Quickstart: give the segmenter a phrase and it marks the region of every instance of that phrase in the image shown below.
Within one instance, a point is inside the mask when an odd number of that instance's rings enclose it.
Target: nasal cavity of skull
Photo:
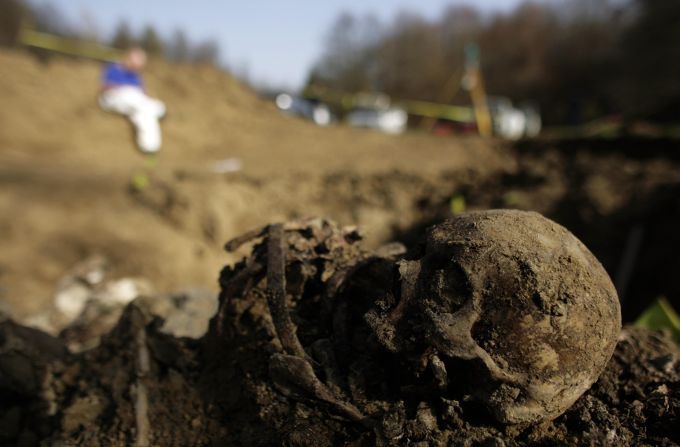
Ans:
[[[491,389],[497,381],[491,375],[485,364],[478,358],[468,360],[464,359],[441,356],[446,369],[448,382],[445,393],[450,398],[466,400],[466,396],[484,391],[479,387],[489,386]]]

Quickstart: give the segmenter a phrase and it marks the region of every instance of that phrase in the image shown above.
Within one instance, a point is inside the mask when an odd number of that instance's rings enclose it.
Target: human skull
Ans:
[[[586,247],[568,230],[537,213],[511,210],[492,210],[463,214],[431,228],[428,234],[424,257],[416,261],[403,261],[399,267],[401,279],[401,302],[384,318],[367,318],[367,322],[377,333],[376,338],[392,352],[411,352],[415,350],[434,352],[438,364],[464,364],[471,369],[469,384],[473,398],[484,404],[499,422],[506,424],[533,423],[554,418],[563,413],[597,380],[613,352],[621,326],[620,305],[614,286],[602,266]],[[408,330],[410,341],[399,337],[405,326]]]

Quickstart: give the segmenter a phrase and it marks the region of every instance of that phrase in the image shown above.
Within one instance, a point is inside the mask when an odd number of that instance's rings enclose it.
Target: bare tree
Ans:
[[[377,53],[378,71],[380,82],[384,91],[392,95],[413,99],[433,99],[446,81],[447,73],[445,66],[443,44],[437,26],[428,22],[418,15],[407,13],[401,13],[396,19],[394,23],[386,33]]]
[[[127,22],[122,20],[117,26],[111,41],[111,46],[123,50],[131,48],[135,43],[135,39],[131,30]]]
[[[630,114],[677,122],[680,111],[680,84],[678,80],[680,72],[680,0],[635,0],[639,13],[639,19],[634,22],[623,39],[622,51],[624,55],[623,66],[627,76],[620,90],[626,92],[623,105]]]
[[[147,25],[143,32],[139,43],[146,52],[151,55],[158,56],[163,55],[164,47],[160,37],[153,25]]]
[[[184,31],[180,29],[175,30],[166,47],[166,54],[169,59],[174,61],[181,62],[187,61],[189,59],[190,47],[189,41]]]
[[[381,26],[375,17],[370,15],[361,17],[357,17],[348,13],[343,13],[336,20],[326,38],[325,51],[314,72],[314,79],[333,84],[339,89],[352,91],[367,90],[372,88],[375,81],[375,51],[381,39]]]
[[[62,36],[71,37],[77,35],[75,28],[65,17],[60,10],[54,4],[47,2],[34,4],[25,3],[30,9],[30,25],[34,28],[39,31],[45,32]]]
[[[18,0],[0,0],[0,45],[7,46],[11,46],[15,44],[21,25],[22,21],[26,15],[26,11],[22,3]]]
[[[458,6],[445,9],[439,19],[427,20],[410,13],[402,13],[389,27],[381,27],[349,14],[341,14],[330,29],[323,54],[309,76],[309,82],[349,92],[371,89],[381,90],[397,98],[454,101],[454,84],[463,64],[463,50],[467,43],[477,43],[481,50],[481,68],[489,94],[540,103],[546,122],[580,122],[608,114],[632,109],[659,110],[664,107],[680,112],[680,87],[676,80],[679,69],[680,0],[565,0],[558,2],[525,2],[509,12],[483,15],[472,7]]]
[[[217,65],[219,58],[219,46],[216,41],[212,40],[207,40],[201,43],[200,43],[191,49],[191,60],[196,63],[200,63],[207,64]]]

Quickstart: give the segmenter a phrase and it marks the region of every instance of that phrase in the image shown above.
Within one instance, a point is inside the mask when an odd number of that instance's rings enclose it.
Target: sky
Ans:
[[[246,75],[256,84],[295,89],[302,86],[311,67],[323,51],[324,38],[339,13],[373,14],[383,22],[390,22],[399,11],[408,10],[428,18],[436,18],[446,6],[465,2],[457,0],[252,0],[246,1],[218,0],[48,0],[75,26],[87,25],[98,28],[103,37],[110,37],[119,21],[125,20],[137,31],[150,22],[163,36],[168,36],[177,28],[183,29],[193,42],[213,38],[219,43],[222,61],[238,74]],[[486,11],[506,11],[517,5],[521,0],[477,0],[466,2]],[[37,0],[38,5],[46,1]]]

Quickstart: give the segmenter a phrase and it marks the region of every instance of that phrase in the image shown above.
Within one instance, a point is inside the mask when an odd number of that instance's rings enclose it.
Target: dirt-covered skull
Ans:
[[[438,378],[451,378],[452,368],[469,368],[469,385],[474,398],[483,403],[500,422],[508,424],[531,423],[553,418],[562,413],[595,382],[612,355],[621,326],[620,306],[616,292],[607,273],[586,247],[566,229],[536,213],[508,210],[464,213],[429,230],[424,258],[416,261],[404,261],[399,265],[401,300],[384,319],[368,320],[382,344],[395,353],[418,350],[430,352]],[[410,340],[400,338],[399,331],[411,333]]]

